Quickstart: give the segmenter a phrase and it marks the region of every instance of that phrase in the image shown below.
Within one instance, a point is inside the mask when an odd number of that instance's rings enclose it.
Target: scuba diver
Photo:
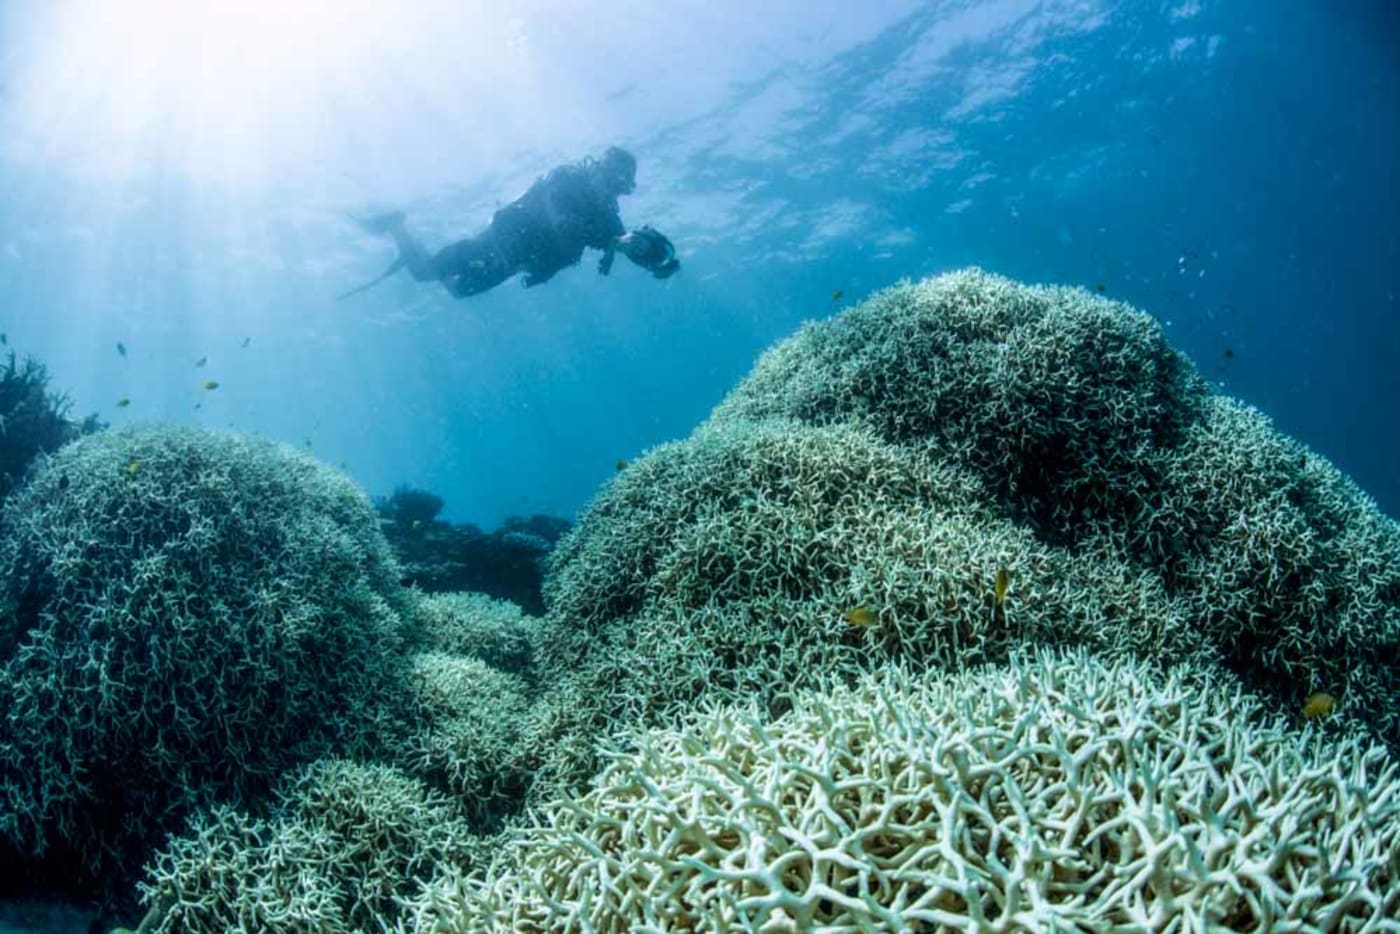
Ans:
[[[373,280],[338,297],[342,300],[369,288],[404,268],[418,281],[439,281],[456,299],[482,293],[523,272],[525,288],[543,284],[561,270],[579,262],[586,247],[602,250],[598,273],[609,275],[616,251],[661,280],[674,274],[680,267],[672,242],[649,225],[628,233],[620,217],[617,198],[635,190],[636,159],[620,147],[609,147],[601,157],[558,167],[536,180],[522,196],[497,210],[486,228],[476,235],[450,244],[433,255],[404,227],[404,212],[398,211],[356,220],[368,233],[392,236],[400,254],[384,273]]]

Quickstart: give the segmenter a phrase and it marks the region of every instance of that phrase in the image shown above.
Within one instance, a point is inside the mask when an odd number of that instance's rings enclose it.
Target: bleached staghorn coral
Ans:
[[[413,618],[429,648],[457,655],[469,655],[480,659],[494,668],[518,674],[528,674],[532,668],[539,629],[537,621],[525,617],[519,604],[468,591],[420,595],[414,605]]]
[[[345,755],[378,747],[383,711],[394,708],[404,672],[405,598],[397,567],[366,497],[347,477],[286,446],[237,435],[172,425],[103,430],[54,453],[5,504],[0,536],[0,712],[0,839],[0,849],[11,846],[26,858],[50,854],[72,884],[79,860],[95,878],[108,883],[174,828],[196,804],[255,796],[275,773],[332,750]]]
[[[315,931],[321,934],[388,929],[398,914],[400,901],[443,863],[465,865],[484,853],[482,840],[471,834],[454,802],[395,769],[340,760],[319,760],[284,778],[271,816],[265,820],[223,805],[197,817],[185,834],[172,838],[147,867],[147,880],[139,887],[147,912],[138,933],[219,931]]]
[[[1011,521],[1043,545],[1064,548],[1082,580],[1102,579],[1102,598],[1115,599],[1110,578],[1126,578],[1134,589],[1159,591],[1165,600],[1137,614],[1167,648],[1197,633],[1254,687],[1298,705],[1315,689],[1344,697],[1346,709],[1400,749],[1400,527],[1328,461],[1285,436],[1257,411],[1213,393],[1188,359],[1172,348],[1150,314],[1078,288],[1027,285],[971,268],[889,288],[836,316],[809,324],[765,353],[689,441],[720,425],[740,428],[784,420],[792,433],[862,429],[884,459],[922,458],[926,473],[955,481],[933,504]],[[674,500],[688,500],[683,519],[722,512],[736,491],[715,483],[675,486],[666,477],[647,488],[605,491],[556,553],[545,593],[569,626],[624,616],[641,588],[632,581],[652,573],[642,541],[670,548]],[[592,587],[578,568],[600,545],[626,560],[605,569],[613,591]],[[686,470],[684,459],[652,453],[628,470],[651,478]],[[1011,569],[1019,583],[1054,584],[1033,565]],[[861,557],[866,568],[901,562],[896,549]],[[819,542],[827,530],[818,521],[796,531]],[[871,485],[891,479],[888,471],[875,471]]]
[[[1350,709],[1400,749],[1400,525],[1380,512],[1373,501],[1334,465],[1277,431],[1264,414],[1235,400],[1213,396],[1200,422],[1192,426],[1152,499],[1158,505],[1138,521],[1123,524],[1110,533],[1124,544],[1119,553],[1146,552],[1168,590],[1183,597],[1188,615],[1234,668],[1247,672],[1252,685],[1299,697],[1320,688],[1345,697]]]
[[[886,443],[868,429],[850,425],[816,428],[788,422],[736,422],[705,426],[683,441],[658,447],[607,484],[557,550],[547,588],[554,616],[540,652],[546,697],[525,719],[526,769],[536,774],[534,803],[582,785],[599,768],[593,753],[595,737],[634,727],[659,725],[701,696],[718,701],[750,700],[770,714],[787,709],[781,695],[838,676],[849,679],[894,658],[922,666],[953,667],[1002,660],[1017,645],[1074,644],[1105,651],[1139,651],[1174,659],[1196,648],[1194,631],[1151,576],[1123,561],[1086,559],[1039,541],[1031,531],[984,506],[985,493],[969,473],[938,458],[936,450]],[[1005,606],[994,606],[994,583],[1001,566],[1013,575]],[[841,614],[862,605],[878,617],[874,626],[852,626]]]
[[[1262,718],[1258,705],[1222,672],[1183,666],[1161,676],[1140,665],[1108,665],[1085,653],[1042,654],[927,682],[887,669],[850,688],[806,695],[789,714],[771,723],[736,708],[705,710],[684,729],[643,735],[635,753],[615,758],[586,797],[546,812],[485,879],[445,876],[416,901],[417,927],[437,931],[647,930],[894,931],[1200,930],[1393,931],[1400,912],[1400,774],[1386,750],[1355,738],[1323,739]]]
[[[534,691],[534,658],[543,627],[539,620],[524,616],[518,604],[477,593],[457,592],[415,596],[412,616],[418,642],[427,649],[412,655],[406,695],[407,721],[393,753],[394,761],[417,777],[457,797],[475,831],[494,829],[507,814],[520,811],[530,777],[517,752],[521,728]]]
[[[552,612],[574,626],[590,629],[633,613],[659,598],[688,606],[732,602],[761,593],[810,594],[831,580],[843,578],[851,562],[878,545],[878,541],[853,543],[851,535],[876,523],[876,513],[938,512],[961,519],[970,513],[988,517],[974,506],[983,494],[967,472],[929,457],[926,452],[887,444],[872,432],[851,425],[819,430],[795,422],[773,420],[702,427],[685,440],[655,448],[604,487],[550,556],[544,594]],[[837,523],[849,528],[845,534],[833,535]]]
[[[478,658],[435,651],[413,655],[408,682],[413,715],[412,728],[406,731],[396,758],[415,776],[451,793],[475,830],[494,829],[507,813],[518,811],[529,778],[513,759],[523,715],[528,708],[528,686],[520,676],[493,668]]]
[[[1074,541],[1090,517],[1120,518],[1156,479],[1152,471],[1194,419],[1209,390],[1188,359],[1170,347],[1157,321],[1146,313],[1079,288],[1028,285],[972,268],[885,289],[840,315],[809,324],[765,353],[711,414],[711,422],[789,417],[814,426],[854,423],[869,427],[887,442],[898,445],[934,440],[951,461],[979,472],[995,496],[1029,518],[1050,540]]]

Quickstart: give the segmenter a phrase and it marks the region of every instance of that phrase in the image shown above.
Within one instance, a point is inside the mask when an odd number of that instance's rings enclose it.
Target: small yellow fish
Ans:
[[[620,473],[632,465],[628,459],[618,459],[616,463],[616,471]]]
[[[843,290],[836,290],[832,292],[831,297],[833,301],[840,301],[844,294]]]
[[[1010,573],[1007,568],[1001,567],[998,571],[995,580],[994,589],[995,605],[998,607],[1003,607],[1008,590],[1010,581]]]
[[[115,403],[116,408],[123,408],[127,407],[131,404],[131,400],[127,397],[123,396],[118,399]]]
[[[201,384],[201,388],[206,391],[211,391],[219,388],[220,384],[216,381],[210,380],[206,380]]]
[[[1302,716],[1305,720],[1314,721],[1328,717],[1334,710],[1336,703],[1335,697],[1328,693],[1319,691],[1311,694],[1306,700],[1301,711]]]
[[[135,475],[140,469],[140,462],[133,460],[124,468],[129,475]]]
[[[867,627],[878,623],[878,614],[863,605],[843,613],[843,617],[848,624],[855,627]]]

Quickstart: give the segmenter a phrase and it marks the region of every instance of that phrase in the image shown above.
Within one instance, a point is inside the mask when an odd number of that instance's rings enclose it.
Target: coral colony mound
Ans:
[[[702,693],[717,702],[756,702],[769,715],[784,713],[790,691],[890,662],[946,669],[1005,659],[1015,645],[1067,645],[1167,664],[1195,657],[1222,664],[1274,703],[1296,710],[1315,692],[1337,698],[1336,715],[1394,746],[1400,739],[1400,532],[1359,489],[1322,458],[1275,432],[1261,414],[1210,392],[1191,364],[1168,346],[1150,316],[1079,289],[1027,287],[976,270],[892,288],[773,347],[690,438],[651,451],[606,485],[552,555],[545,591],[555,629],[539,665],[554,689],[532,718],[544,797],[579,785],[602,764],[589,745],[557,741],[679,713]]]
[[[141,932],[247,930],[601,931],[666,930],[1395,930],[1400,910],[1400,528],[1327,461],[1275,431],[1263,415],[1212,391],[1146,314],[1079,289],[1025,286],[974,269],[889,289],[774,346],[688,438],[655,448],[617,473],[545,557],[544,617],[488,596],[406,588],[369,503],[334,473],[287,451],[227,436],[161,429],[93,435],[59,451],[7,503],[0,545],[0,689],[12,714],[0,736],[1,840],[37,878],[54,869],[45,852],[74,853],[140,898],[122,917]]]
[[[0,839],[20,855],[56,860],[63,871],[102,880],[141,858],[196,805],[258,797],[283,770],[331,750],[374,753],[387,692],[403,679],[406,597],[368,501],[347,479],[308,458],[269,443],[187,428],[157,427],[98,432],[66,446],[45,461],[5,503],[0,541],[0,698],[8,715],[0,743]]]

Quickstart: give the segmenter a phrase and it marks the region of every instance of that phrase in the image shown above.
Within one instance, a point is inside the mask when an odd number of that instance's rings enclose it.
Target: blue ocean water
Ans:
[[[372,494],[410,483],[446,499],[445,518],[492,527],[510,514],[575,514],[622,459],[689,432],[774,340],[896,281],[974,264],[1022,280],[1084,284],[1148,310],[1221,389],[1256,405],[1353,476],[1392,515],[1400,514],[1400,317],[1400,160],[1400,16],[1391,2],[1109,2],[1105,0],[950,2],[803,0],[745,3],[288,3],[10,2],[0,5],[0,325],[10,348],[42,358],[80,415],[93,410],[112,423],[170,421],[231,428],[291,442],[346,470]],[[535,290],[513,282],[461,302],[402,274],[346,302],[334,296],[376,275],[393,257],[392,247],[351,225],[346,214],[396,206],[433,247],[473,233],[540,174],[616,143],[639,157],[638,190],[621,201],[627,224],[655,224],[678,244],[684,271],[661,283],[624,263],[603,279],[589,257]]]

